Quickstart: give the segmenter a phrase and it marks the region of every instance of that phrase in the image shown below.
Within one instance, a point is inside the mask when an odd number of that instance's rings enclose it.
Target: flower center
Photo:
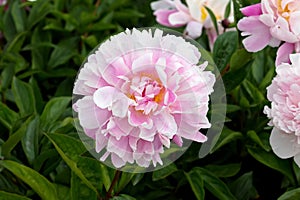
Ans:
[[[282,7],[282,0],[277,0],[278,11],[279,15],[280,15],[288,21],[289,21],[290,15],[291,10],[289,8],[289,4],[285,5],[285,7]]]
[[[136,103],[135,108],[137,111],[141,111],[146,115],[156,110],[159,105],[163,102],[165,94],[165,89],[161,84],[156,81],[149,78],[149,77],[144,76],[142,77],[134,78],[133,77],[131,87],[130,85],[131,93],[130,98],[134,100]]]

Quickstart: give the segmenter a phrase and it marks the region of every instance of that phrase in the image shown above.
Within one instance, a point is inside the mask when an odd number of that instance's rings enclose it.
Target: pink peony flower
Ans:
[[[186,0],[187,6],[183,4],[180,0],[160,0],[155,2],[151,3],[151,8],[155,11],[154,14],[158,23],[168,27],[177,27],[186,26],[186,34],[192,38],[196,38],[201,36],[203,28],[207,29],[209,33],[210,44],[213,44],[216,38],[217,34],[216,30],[214,30],[214,26],[212,21],[205,7],[207,7],[211,9],[215,15],[220,26],[219,31],[221,34],[224,28],[221,28],[221,22],[224,18],[224,15],[226,7],[230,0]],[[228,19],[233,22],[233,11]]]
[[[163,35],[162,31],[158,29],[153,33],[149,30],[140,31],[133,28],[132,32],[128,30],[112,37],[101,45],[94,53],[90,55],[79,73],[74,88],[74,94],[82,95],[80,99],[74,103],[74,109],[78,114],[80,124],[88,136],[94,139],[96,152],[103,156],[99,159],[104,162],[110,155],[112,164],[117,168],[123,167],[128,163],[145,167],[149,167],[152,163],[154,167],[158,164],[163,165],[161,155],[165,148],[169,148],[172,141],[179,146],[183,145],[183,138],[199,142],[204,142],[208,139],[198,129],[209,128],[210,124],[207,118],[209,95],[213,90],[215,78],[211,72],[204,70],[207,64],[197,65],[201,55],[197,48],[182,38],[171,35]]]
[[[283,41],[283,45],[280,46],[277,55],[276,62],[276,66],[284,62],[289,62],[288,55],[292,52],[300,52],[300,27],[298,24],[300,17],[300,1],[282,0],[262,0],[260,4],[255,4],[241,9],[241,11],[246,17],[240,20],[238,24],[238,29],[242,30],[242,36],[249,36],[242,41],[246,49],[251,52],[256,52],[261,50],[268,45],[272,47],[278,47]]]
[[[267,96],[271,103],[271,108],[265,106],[264,112],[271,120],[269,123],[270,126],[274,126],[270,138],[270,143],[273,150],[275,154],[281,158],[288,158],[293,157],[298,166],[300,167],[300,54],[290,54],[291,65],[286,63],[280,65],[276,68],[277,76],[273,80],[271,85],[267,89]]]
[[[7,4],[7,0],[0,0],[0,6],[3,6]]]

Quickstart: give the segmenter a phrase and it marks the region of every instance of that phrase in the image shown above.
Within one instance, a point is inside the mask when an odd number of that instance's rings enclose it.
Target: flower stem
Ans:
[[[108,191],[106,195],[105,200],[109,200],[112,196],[112,192],[114,187],[119,179],[120,175],[121,175],[121,171],[117,170],[116,171],[116,172],[114,176],[113,180]]]

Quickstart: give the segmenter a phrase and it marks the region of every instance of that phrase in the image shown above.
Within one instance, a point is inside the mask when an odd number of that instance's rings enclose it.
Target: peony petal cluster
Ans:
[[[197,48],[182,38],[171,35],[163,35],[162,31],[158,29],[154,31],[133,29],[132,31],[128,30],[112,37],[101,45],[95,52],[88,57],[86,62],[80,71],[74,87],[73,93],[82,97],[72,105],[78,114],[80,124],[88,136],[95,140],[95,148],[97,153],[101,154],[100,160],[104,161],[110,157],[113,165],[117,168],[124,167],[127,163],[134,164],[147,168],[151,165],[163,164],[161,156],[165,148],[170,148],[171,141],[179,146],[183,146],[183,138],[199,142],[204,142],[208,139],[198,130],[212,126],[207,119],[209,96],[213,91],[213,86],[215,82],[215,76],[209,71],[204,71],[208,62],[198,65],[201,55]]]
[[[228,0],[186,0],[187,6],[179,0],[161,0],[151,3],[151,6],[154,11],[154,14],[158,23],[168,27],[179,27],[186,26],[185,33],[192,38],[196,38],[202,35],[203,28],[205,28],[207,32],[210,42],[211,48],[217,37],[217,32],[214,27],[213,23],[205,7],[207,7],[212,10],[218,22],[218,29],[219,33],[223,33],[224,29],[221,24],[222,20],[224,20],[224,14],[227,6],[230,1]],[[231,12],[228,20],[233,22],[233,12]]]
[[[298,53],[296,54],[291,54],[290,56],[291,64],[284,63],[280,65],[276,68],[277,75],[274,78],[271,85],[267,89],[267,96],[271,103],[271,108],[265,106],[264,112],[271,120],[269,123],[270,126],[274,126],[271,133],[270,139],[270,143],[273,150],[275,154],[281,158],[288,158],[293,157],[296,163],[300,168],[300,54]]]
[[[261,3],[252,5],[241,9],[241,11],[246,17],[240,20],[238,24],[238,29],[242,31],[242,36],[249,36],[242,41],[246,49],[251,52],[256,52],[261,50],[267,46],[275,47],[279,47],[277,52],[276,65],[277,66],[283,63],[289,62],[289,55],[294,52],[300,52],[300,28],[299,24],[300,16],[300,1],[294,0],[262,0]]]

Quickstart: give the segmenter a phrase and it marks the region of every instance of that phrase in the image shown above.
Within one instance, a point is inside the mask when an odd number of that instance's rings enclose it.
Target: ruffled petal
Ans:
[[[270,144],[274,153],[279,157],[285,159],[285,158],[289,158],[294,156],[300,152],[300,144],[297,144],[297,137],[293,134],[288,134],[274,127],[271,133],[270,140]]]

